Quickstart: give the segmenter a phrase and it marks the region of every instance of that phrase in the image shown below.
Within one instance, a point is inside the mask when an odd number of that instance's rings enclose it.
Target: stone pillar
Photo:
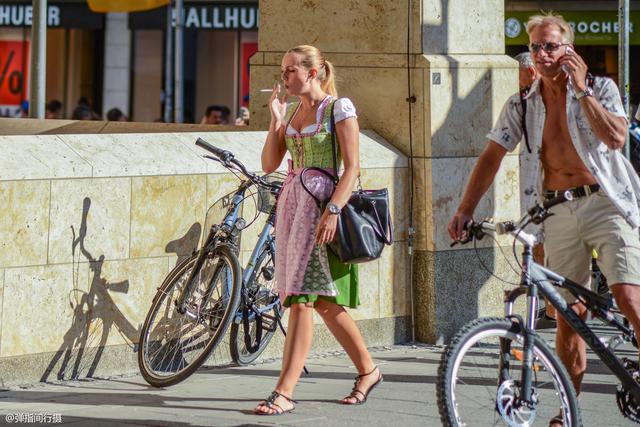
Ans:
[[[299,44],[315,44],[337,67],[339,95],[351,98],[357,107],[361,129],[372,129],[407,155],[413,154],[414,200],[414,225],[416,232],[412,262],[416,336],[417,340],[431,343],[446,341],[467,321],[480,315],[501,314],[503,285],[482,268],[472,247],[450,247],[446,229],[448,220],[457,206],[470,172],[486,142],[485,137],[509,95],[517,92],[517,63],[504,55],[503,0],[472,2],[433,0],[391,2],[384,0],[331,0],[296,3],[284,0],[260,1],[259,51],[251,60],[251,125],[266,128],[269,118],[268,93],[258,92],[279,80],[281,58],[284,51]],[[510,218],[517,216],[519,202],[517,182],[517,156],[507,156],[495,184],[489,191],[478,210],[477,215]],[[514,274],[507,271],[497,246],[486,240],[479,243],[479,255],[485,265],[499,276],[514,280]],[[503,251],[510,257],[511,250],[507,246]],[[416,102],[407,102],[413,96]]]
[[[129,109],[130,89],[129,83],[130,77],[130,71],[131,33],[127,26],[128,14],[124,13],[106,13],[104,77],[103,100],[103,117],[111,108],[118,108],[126,115],[130,115]]]

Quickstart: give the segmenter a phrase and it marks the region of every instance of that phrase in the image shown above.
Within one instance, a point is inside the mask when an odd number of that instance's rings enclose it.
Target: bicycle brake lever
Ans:
[[[555,215],[547,210],[543,210],[545,211],[540,212],[537,216],[532,219],[532,222],[537,225],[538,225],[545,221],[549,217]]]

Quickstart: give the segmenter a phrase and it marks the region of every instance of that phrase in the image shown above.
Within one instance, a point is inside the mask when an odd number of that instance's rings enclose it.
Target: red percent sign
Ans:
[[[25,41],[12,41],[0,40],[0,105],[20,105],[27,95],[25,83],[28,77],[28,60],[29,42]]]

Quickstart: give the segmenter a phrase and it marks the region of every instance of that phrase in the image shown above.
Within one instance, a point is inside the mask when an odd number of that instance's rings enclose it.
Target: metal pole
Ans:
[[[618,25],[619,29],[618,36],[618,80],[623,106],[629,120],[629,115],[630,111],[629,98],[629,26],[630,4],[629,0],[619,0],[619,4]],[[624,150],[625,157],[629,160],[630,156],[629,136],[627,131],[627,139]]]
[[[183,58],[184,54],[183,49],[183,37],[184,15],[183,0],[176,0],[175,5],[176,20],[175,37],[175,118],[175,123],[183,123],[184,119],[183,100],[183,82],[184,78],[183,63]]]
[[[29,117],[42,119],[45,115],[46,81],[46,43],[47,21],[47,0],[32,0],[32,7],[31,49],[30,54],[30,73]]]
[[[165,55],[165,75],[164,118],[164,122],[168,123],[172,122],[173,102],[173,24],[173,17],[172,15],[173,9],[170,1],[167,7],[167,23],[165,36],[166,40]]]

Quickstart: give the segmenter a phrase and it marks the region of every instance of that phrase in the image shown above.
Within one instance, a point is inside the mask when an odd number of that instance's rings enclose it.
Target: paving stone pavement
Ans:
[[[340,405],[335,401],[350,392],[355,373],[352,364],[342,351],[311,356],[307,364],[311,374],[301,379],[295,397],[299,402],[294,413],[276,417],[258,417],[251,412],[257,401],[266,397],[273,388],[279,373],[280,360],[271,360],[245,367],[233,366],[201,369],[184,382],[165,389],[149,387],[139,375],[30,385],[0,391],[0,425],[32,415],[45,414],[53,418],[27,425],[118,426],[259,426],[263,425],[302,426],[441,426],[436,403],[435,382],[442,347],[425,345],[397,345],[372,349],[372,354],[384,375],[384,382],[373,392],[365,405],[357,406]],[[600,362],[591,356],[580,402],[585,426],[623,426],[636,425],[621,417],[615,402],[616,380]],[[544,332],[546,340],[554,338],[550,332]]]

